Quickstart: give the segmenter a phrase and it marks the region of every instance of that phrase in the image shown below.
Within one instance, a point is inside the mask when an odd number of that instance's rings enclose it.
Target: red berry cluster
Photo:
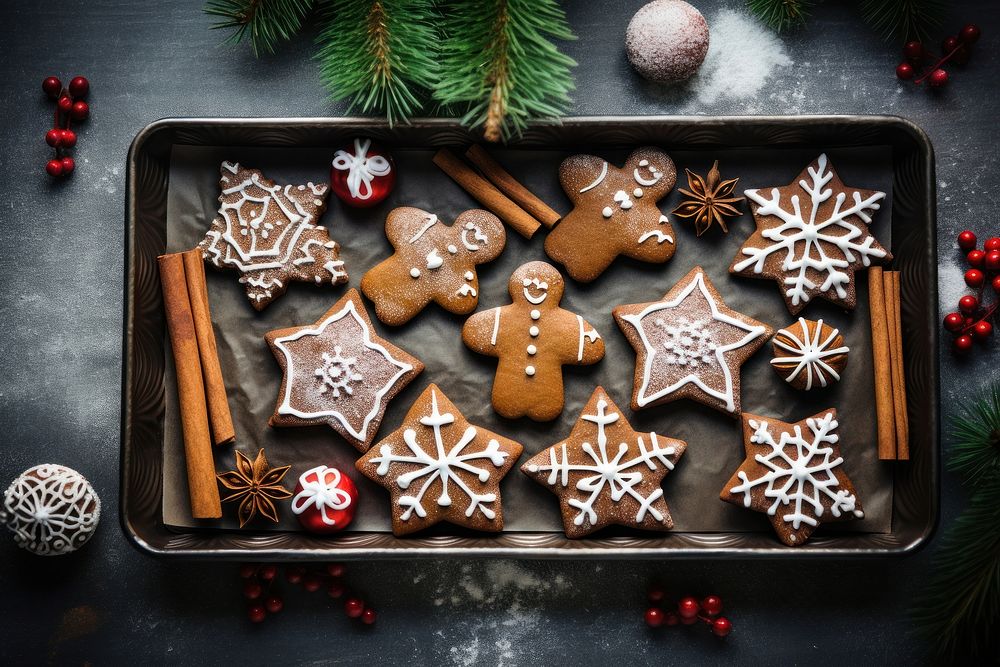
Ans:
[[[671,627],[681,625],[691,625],[701,621],[709,626],[712,633],[719,637],[726,637],[732,630],[732,624],[728,619],[722,616],[723,606],[721,598],[714,595],[707,596],[699,602],[695,597],[688,596],[680,599],[677,603],[676,611],[670,609],[664,610],[665,591],[660,586],[652,586],[648,591],[647,596],[651,606],[646,609],[644,618],[647,625],[653,628],[657,628],[663,625]]]
[[[964,275],[965,282],[971,288],[978,291],[976,295],[963,295],[958,302],[959,311],[949,313],[944,319],[943,327],[955,336],[953,343],[954,350],[959,353],[966,353],[972,349],[974,342],[986,342],[993,335],[994,323],[1000,304],[1000,237],[993,237],[986,240],[981,250],[977,246],[977,237],[973,232],[966,230],[958,235],[958,245],[966,253],[966,258],[971,268]],[[984,298],[987,294],[987,284],[995,294],[994,302],[988,306],[984,305]]]
[[[249,620],[255,623],[263,622],[269,614],[276,614],[284,608],[284,599],[273,589],[277,581],[278,566],[271,564],[243,564],[240,569],[240,576],[244,581],[243,596],[249,601],[248,614]],[[339,600],[347,594],[347,589],[343,579],[346,569],[343,564],[331,563],[320,569],[311,570],[301,565],[290,565],[285,568],[285,581],[295,586],[301,585],[307,592],[314,593],[324,588],[330,598]],[[374,624],[377,616],[374,609],[366,606],[361,597],[349,596],[344,604],[345,613],[349,618],[356,619],[367,625]]]
[[[962,28],[958,34],[944,39],[941,46],[942,56],[936,57],[919,41],[911,41],[904,46],[903,53],[906,60],[896,67],[896,76],[902,80],[911,80],[918,85],[926,81],[930,87],[939,88],[947,84],[949,77],[948,72],[941,67],[950,62],[961,65],[967,64],[971,56],[971,47],[981,36],[980,28],[972,23]],[[923,73],[916,77],[918,68],[923,68]]]
[[[69,175],[75,170],[75,162],[65,151],[76,146],[77,134],[71,129],[72,121],[82,121],[89,116],[89,106],[84,99],[89,91],[89,81],[81,76],[74,77],[70,82],[68,87],[64,87],[58,77],[50,76],[43,80],[42,89],[49,98],[57,103],[54,118],[54,127],[46,132],[45,142],[55,150],[55,157],[46,163],[46,172],[53,177],[64,177]]]

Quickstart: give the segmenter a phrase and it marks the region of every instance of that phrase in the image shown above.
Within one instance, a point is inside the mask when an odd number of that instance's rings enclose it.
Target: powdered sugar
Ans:
[[[709,40],[709,31],[704,18],[698,10],[683,0],[656,0],[641,8],[631,20],[626,33],[626,47],[629,59],[634,68],[644,77],[653,81],[664,82],[684,80],[694,74],[706,56]]]

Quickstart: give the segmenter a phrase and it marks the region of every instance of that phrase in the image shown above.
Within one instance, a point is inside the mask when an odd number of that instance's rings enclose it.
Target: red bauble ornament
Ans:
[[[971,44],[976,42],[981,35],[980,28],[974,24],[968,24],[962,28],[959,34],[961,41],[966,44]]]
[[[365,608],[361,615],[361,620],[364,624],[369,625],[373,625],[377,619],[377,615],[374,609],[369,608]]]
[[[967,253],[967,261],[969,265],[975,268],[982,268],[985,260],[985,254],[984,250],[974,249]]]
[[[988,252],[1000,250],[1000,238],[996,237],[991,237],[985,241],[984,245],[983,250],[988,253]]]
[[[976,324],[973,330],[975,337],[980,341],[985,341],[989,339],[993,332],[993,328],[990,322],[983,320]]]
[[[957,240],[959,247],[966,252],[973,250],[976,246],[977,240],[976,234],[969,230],[965,230],[958,235]]]
[[[382,148],[372,143],[370,139],[359,139],[355,138],[352,145],[336,151],[331,167],[330,177],[332,190],[341,201],[348,205],[361,208],[374,206],[384,200],[392,190],[396,179],[396,169],[392,156]]]
[[[993,272],[1000,271],[1000,250],[991,250],[986,253],[984,261],[984,266],[987,271]]]
[[[53,147],[57,147],[63,143],[63,130],[56,128],[46,131],[45,140],[48,145]]]
[[[972,288],[979,288],[985,283],[985,276],[983,272],[977,269],[970,269],[965,273],[964,278],[967,285]]]
[[[953,343],[955,351],[959,353],[965,353],[972,349],[973,345],[973,339],[971,335],[966,334],[955,338]]]
[[[920,41],[912,41],[905,44],[903,52],[905,57],[915,62],[919,62],[923,60],[925,54],[923,46]]]
[[[259,604],[253,604],[248,609],[248,617],[251,622],[255,623],[259,623],[264,621],[266,617],[266,612],[263,606]]]
[[[58,177],[62,175],[63,171],[63,166],[61,160],[57,159],[52,159],[47,162],[46,167],[46,171],[50,176],[54,177]]]
[[[722,611],[722,601],[720,597],[712,595],[703,599],[701,603],[701,608],[708,616],[718,616]]]
[[[660,627],[663,623],[665,619],[664,612],[658,607],[650,607],[645,612],[644,616],[645,622],[649,627],[654,628]]]
[[[89,114],[89,106],[85,101],[79,100],[72,103],[71,112],[72,119],[79,120],[86,119]]]
[[[731,633],[732,629],[731,623],[728,619],[721,617],[714,620],[712,624],[712,632],[717,636],[724,637]]]
[[[283,602],[282,598],[275,596],[269,596],[266,600],[264,605],[268,613],[276,613],[280,612],[283,608]]]
[[[687,619],[696,618],[700,607],[699,603],[694,597],[684,597],[678,603],[678,613],[682,619]]]
[[[300,476],[295,488],[291,506],[292,512],[296,514],[302,526],[308,531],[321,534],[333,533],[343,529],[352,521],[355,513],[358,491],[351,479],[335,468],[324,466],[318,466],[307,471]]]
[[[958,332],[964,325],[964,318],[960,313],[952,312],[945,316],[943,325],[945,329],[951,332]]]
[[[62,176],[68,176],[73,172],[75,168],[75,164],[74,159],[68,156],[63,156],[60,160],[62,167]]]
[[[947,71],[939,68],[932,72],[928,78],[928,85],[935,88],[946,86],[949,77]]]
[[[358,618],[364,613],[364,602],[357,598],[350,598],[345,603],[344,609],[347,616],[351,618]]]
[[[73,101],[68,95],[64,95],[59,98],[57,102],[57,106],[60,112],[67,113],[71,112],[73,105]]]
[[[66,148],[71,148],[75,146],[77,142],[77,136],[75,132],[69,129],[62,129],[61,134],[60,145]]]
[[[915,71],[912,65],[908,62],[904,62],[897,65],[896,72],[897,77],[902,80],[909,80],[913,78]]]
[[[57,99],[62,89],[61,81],[57,77],[51,76],[44,79],[42,85],[42,90],[49,98],[53,100]]]
[[[965,295],[959,299],[959,308],[961,312],[967,315],[970,315],[976,311],[979,306],[979,301],[974,295]]]
[[[89,82],[85,77],[77,76],[70,81],[68,88],[70,93],[74,98],[79,99],[85,97],[89,91]]]

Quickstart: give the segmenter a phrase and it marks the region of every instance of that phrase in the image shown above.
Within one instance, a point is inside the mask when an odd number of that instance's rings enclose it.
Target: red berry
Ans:
[[[959,308],[962,313],[969,315],[975,312],[979,306],[979,301],[974,295],[966,295],[959,299]]]
[[[286,571],[286,580],[292,584],[298,584],[302,582],[304,574],[303,568],[296,566],[288,567]]]
[[[264,621],[266,617],[266,613],[264,607],[259,604],[253,604],[248,609],[248,616],[250,621],[254,623],[259,623]]]
[[[984,266],[987,271],[993,272],[1000,271],[1000,250],[992,250],[988,252],[987,251],[984,262]]]
[[[265,603],[265,607],[268,612],[273,614],[280,612],[283,608],[283,601],[281,597],[277,596],[271,596],[266,599]]]
[[[959,353],[966,353],[973,347],[973,339],[971,335],[966,334],[956,338],[953,343],[955,351]]]
[[[947,71],[939,68],[933,71],[928,78],[928,85],[935,88],[946,86],[949,77]]]
[[[916,62],[922,61],[925,55],[923,46],[920,41],[912,41],[905,44],[903,52],[905,57]]]
[[[327,573],[332,577],[341,577],[345,574],[346,570],[344,564],[340,563],[331,563],[326,566]]]
[[[56,100],[62,88],[61,82],[57,77],[51,76],[43,79],[42,88],[43,92],[51,99]]]
[[[76,120],[82,120],[88,117],[89,111],[89,106],[86,102],[79,100],[72,103],[71,114],[72,118]]]
[[[83,98],[89,93],[89,82],[85,77],[77,76],[70,81],[68,88],[71,95],[75,98]]]
[[[957,240],[959,247],[967,252],[972,250],[976,247],[977,239],[975,233],[969,230],[965,230],[958,235]]]
[[[46,131],[45,140],[49,146],[56,147],[62,144],[63,138],[63,130],[56,128]]]
[[[985,252],[982,250],[975,249],[968,252],[967,256],[967,260],[970,265],[975,268],[982,268],[985,260]]]
[[[1000,296],[1000,275],[998,275],[993,278],[992,283],[993,290]]]
[[[942,42],[942,52],[946,55],[950,52],[958,48],[961,42],[957,36],[952,36],[945,38]]]
[[[74,159],[68,156],[63,156],[60,161],[62,165],[63,175],[66,176],[70,175],[75,169],[75,164]]]
[[[67,148],[71,148],[75,146],[77,142],[77,136],[75,132],[69,129],[62,129],[61,132],[61,145]]]
[[[64,113],[68,113],[72,110],[73,102],[71,98],[66,95],[60,96],[57,102],[57,106],[60,111]]]
[[[680,618],[675,611],[666,611],[664,621],[665,625],[670,626],[677,626],[680,622]]]
[[[644,615],[645,623],[652,628],[660,627],[664,621],[664,612],[658,607],[648,607]]]
[[[650,603],[661,603],[665,597],[665,591],[661,586],[653,585],[647,590],[647,597]]]
[[[306,591],[311,593],[319,590],[322,586],[322,581],[319,576],[312,574],[305,576],[303,584]]]
[[[964,318],[960,313],[952,312],[947,315],[944,319],[944,323],[943,325],[946,330],[953,332],[960,330],[964,324]]]
[[[979,38],[981,34],[979,27],[974,24],[968,24],[962,28],[959,34],[960,40],[966,44],[975,43]]]
[[[344,609],[347,616],[351,618],[358,618],[364,613],[364,603],[361,599],[355,598],[350,598],[345,603]]]
[[[257,566],[251,563],[247,563],[240,566],[239,577],[246,579],[253,577],[257,570]]]
[[[993,328],[990,322],[984,320],[977,323],[974,328],[974,333],[976,338],[981,341],[987,341],[993,332]]]
[[[979,288],[984,284],[985,276],[982,271],[975,269],[970,269],[965,273],[964,278],[967,285],[972,288]]]
[[[329,597],[336,599],[341,598],[344,594],[346,589],[342,581],[337,578],[329,583],[327,590]]]
[[[61,160],[57,159],[52,159],[47,162],[46,167],[46,171],[49,175],[53,177],[57,177],[61,176],[63,172],[63,168]]]
[[[260,578],[265,581],[269,581],[273,580],[276,576],[277,572],[277,566],[270,564],[261,566],[259,574]]]
[[[678,603],[678,614],[684,619],[696,617],[700,608],[699,602],[693,597],[688,596],[681,599]]]
[[[998,250],[1000,250],[1000,238],[996,237],[991,237],[984,242],[984,246],[983,251],[988,252]]]
[[[896,76],[901,80],[909,80],[913,78],[915,72],[913,66],[908,62],[903,62],[896,66]]]
[[[718,616],[722,611],[723,607],[721,598],[714,595],[710,595],[703,599],[701,603],[701,608],[708,616]]]
[[[361,620],[364,624],[368,625],[372,625],[376,622],[377,616],[375,610],[370,608],[366,608],[361,615]]]
[[[712,632],[719,637],[726,637],[732,630],[732,623],[725,617],[716,618],[712,623]]]
[[[262,595],[263,591],[262,586],[255,580],[248,580],[244,586],[244,597],[249,600],[256,600]]]

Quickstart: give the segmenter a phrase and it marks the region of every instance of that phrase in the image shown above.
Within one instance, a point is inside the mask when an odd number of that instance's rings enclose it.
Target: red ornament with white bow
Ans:
[[[355,207],[371,207],[383,201],[391,191],[396,181],[396,170],[392,155],[368,139],[355,138],[352,147],[345,147],[336,151],[331,168],[331,188],[335,195],[345,204]]]
[[[291,508],[303,527],[308,531],[322,534],[340,531],[352,522],[355,513],[358,491],[351,479],[335,468],[321,465],[308,470],[300,476],[294,491]]]

